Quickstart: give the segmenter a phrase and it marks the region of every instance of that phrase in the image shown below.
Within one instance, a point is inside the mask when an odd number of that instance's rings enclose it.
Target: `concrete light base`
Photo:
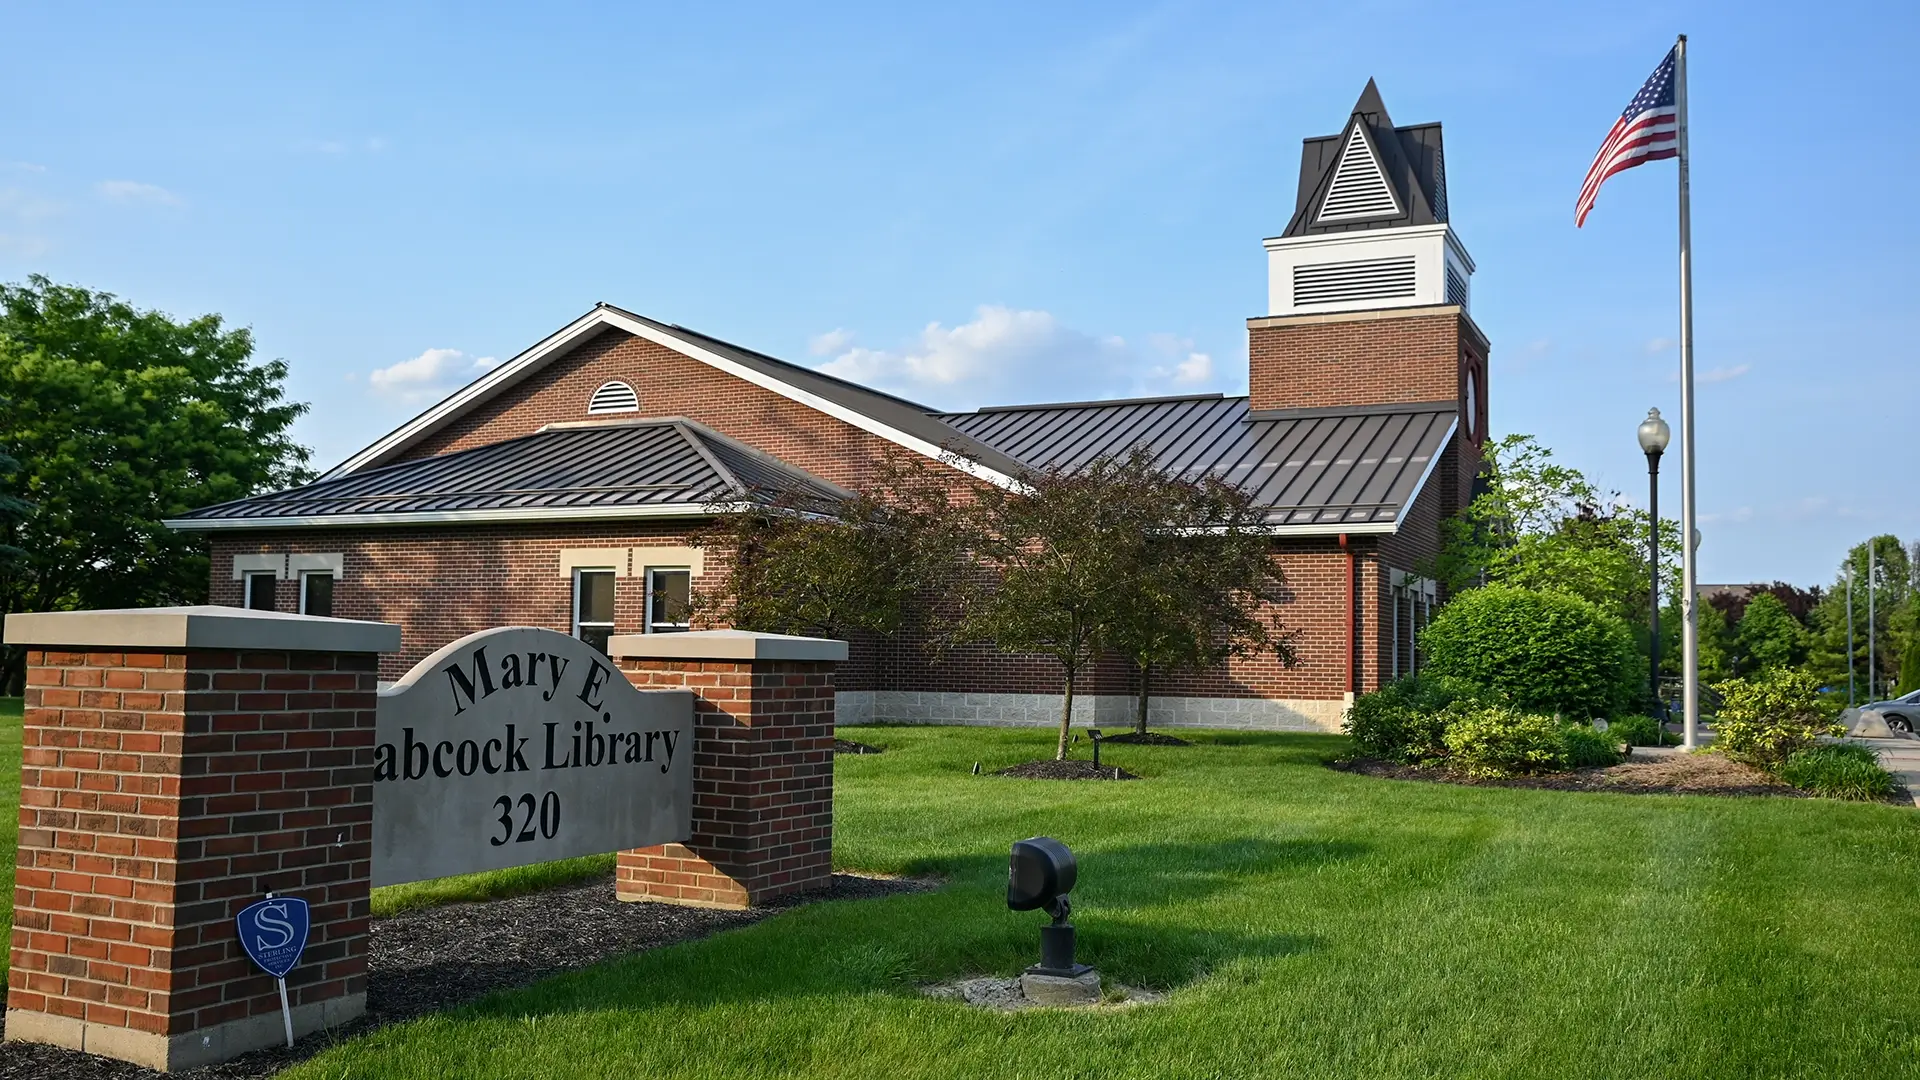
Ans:
[[[285,1033],[281,1014],[276,1010],[173,1036],[23,1009],[7,1010],[5,1040],[47,1044],[135,1063],[158,1071],[173,1072],[219,1063],[258,1049],[284,1045]],[[340,1028],[366,1012],[366,993],[360,993],[299,1006],[292,1009],[293,1028],[296,1039],[319,1030]]]
[[[1101,998],[1101,981],[1097,971],[1089,969],[1078,975],[1070,977],[1027,972],[1021,975],[1020,984],[1023,995],[1033,1004],[1049,1007],[1073,1007],[1097,1004]]]

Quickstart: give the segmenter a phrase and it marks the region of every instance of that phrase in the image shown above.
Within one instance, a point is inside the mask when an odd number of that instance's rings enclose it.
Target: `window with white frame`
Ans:
[[[313,616],[332,617],[335,574],[330,570],[302,570],[299,575],[300,591],[300,613]]]
[[[616,571],[612,568],[577,568],[574,573],[574,606],[573,635],[602,652],[607,652],[615,623],[614,611]]]
[[[647,619],[646,632],[651,633],[665,633],[682,632],[690,629],[691,583],[691,571],[685,568],[649,568],[646,575],[647,597]]]
[[[272,571],[247,571],[243,575],[244,597],[244,607],[255,610],[275,610],[275,588],[278,575]]]

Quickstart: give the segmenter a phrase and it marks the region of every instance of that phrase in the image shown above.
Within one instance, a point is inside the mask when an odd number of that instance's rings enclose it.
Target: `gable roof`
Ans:
[[[350,525],[435,524],[581,518],[701,517],[718,504],[769,503],[784,496],[830,504],[848,496],[847,491],[685,419],[668,419],[552,426],[535,433],[463,451],[402,462],[324,479],[303,487],[202,508],[165,524],[186,531]]]
[[[1441,124],[1435,123],[1397,127],[1392,123],[1374,81],[1370,78],[1339,134],[1304,139],[1295,213],[1281,236],[1294,237],[1357,230],[1442,224],[1448,220]],[[1377,214],[1346,214],[1338,212],[1341,193],[1335,185],[1352,173],[1343,167],[1357,138],[1367,147],[1382,179],[1397,201],[1391,212],[1373,202]],[[1326,213],[1330,201],[1336,205],[1336,213]]]
[[[832,416],[929,458],[955,460],[957,466],[987,481],[1010,486],[1020,463],[946,425],[924,406],[674,325],[663,323],[602,303],[570,324],[458,390],[326,473],[322,479],[333,479],[387,463],[434,432],[495,397],[604,330],[612,328],[643,338]]]
[[[1081,465],[1100,455],[1119,455],[1138,445],[1148,447],[1164,471],[1189,477],[1212,473],[1233,483],[1268,510],[1267,521],[1277,534],[1315,534],[1395,532],[1436,465],[1457,424],[1457,404],[1451,401],[1357,408],[1338,407],[1252,414],[1247,397],[1194,396],[1005,407],[943,415],[949,424],[1034,466]]]

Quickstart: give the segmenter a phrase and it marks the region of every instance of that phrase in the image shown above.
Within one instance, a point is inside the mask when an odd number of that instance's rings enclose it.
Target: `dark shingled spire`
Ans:
[[[1395,127],[1373,79],[1369,79],[1354,107],[1346,125],[1338,134],[1305,139],[1295,213],[1282,235],[1292,237],[1351,231],[1429,225],[1448,221],[1441,127],[1439,123]],[[1321,211],[1343,153],[1356,129],[1360,130],[1393,195],[1399,211],[1372,216],[1320,220]]]

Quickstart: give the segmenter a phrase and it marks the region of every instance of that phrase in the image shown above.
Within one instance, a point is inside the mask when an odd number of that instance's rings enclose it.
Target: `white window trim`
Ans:
[[[571,576],[571,636],[578,638],[583,624],[581,620],[581,577],[583,573],[603,572],[613,573],[617,582],[620,575],[617,568],[611,565],[575,566]],[[597,622],[587,625],[595,627],[606,626],[610,632],[617,632],[617,614],[616,618],[603,623]]]
[[[287,576],[287,556],[283,554],[241,554],[233,556],[232,580],[244,582],[246,574],[272,572],[277,580],[285,580]]]
[[[692,578],[699,576],[690,566],[669,564],[657,565],[649,564],[643,572],[644,590],[643,603],[643,633],[649,634],[656,633],[655,626],[652,616],[654,589],[653,575],[657,572],[683,572],[689,574],[689,587],[691,591]],[[669,627],[691,629],[691,622],[657,624]]]
[[[295,553],[288,556],[288,577],[293,577],[301,572],[310,571],[327,571],[337,579],[344,577],[344,553],[302,554]]]
[[[271,610],[277,610],[278,599],[277,592],[277,583],[285,578],[270,568],[259,568],[246,571],[240,578],[242,587],[241,608],[248,610],[269,610],[252,608],[251,599],[252,579],[256,577],[271,577],[276,586],[275,605]]]

